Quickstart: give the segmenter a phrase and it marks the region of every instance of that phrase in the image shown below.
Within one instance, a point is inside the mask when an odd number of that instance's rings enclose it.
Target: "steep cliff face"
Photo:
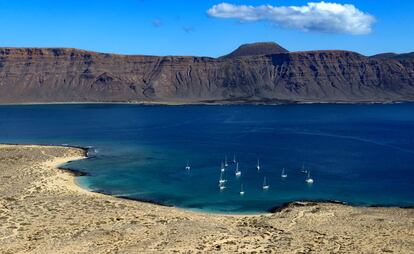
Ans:
[[[219,58],[187,57],[128,56],[97,53],[73,49],[56,49],[0,48],[0,103],[47,102],[124,102],[128,101],[155,102],[258,102],[270,103],[287,101],[296,102],[353,102],[414,100],[414,57],[410,54],[375,57],[366,57],[356,53],[344,51],[320,51],[249,55]]]

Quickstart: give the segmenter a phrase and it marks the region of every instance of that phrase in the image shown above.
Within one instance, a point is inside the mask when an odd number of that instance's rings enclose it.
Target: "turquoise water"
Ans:
[[[297,200],[336,200],[358,205],[414,206],[414,104],[372,105],[329,105],[239,106],[153,106],[102,104],[48,105],[0,106],[0,142],[17,143],[64,144],[94,147],[90,149],[91,159],[69,163],[69,167],[85,171],[91,175],[78,178],[78,183],[88,189],[113,195],[155,202],[190,209],[224,213],[250,213],[263,212],[287,202]],[[225,170],[226,190],[220,191],[218,185],[220,166],[225,154],[231,159],[235,153],[243,175],[239,178],[235,177],[233,163]],[[303,163],[310,170],[314,183],[309,185],[305,181],[306,175],[300,172]],[[270,186],[268,191],[262,190],[262,183],[265,175]],[[262,169],[258,172],[256,168],[256,158],[260,158]],[[281,168],[286,168],[287,178],[281,179]],[[185,171],[187,159],[191,165],[191,171]],[[238,194],[242,183],[246,195]]]

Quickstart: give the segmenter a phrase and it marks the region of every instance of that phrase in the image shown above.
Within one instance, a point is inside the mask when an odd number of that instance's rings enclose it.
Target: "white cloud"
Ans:
[[[282,27],[289,28],[298,29],[306,31],[312,31],[329,33],[364,34],[369,34],[372,30],[372,26],[375,21],[374,17],[357,9],[354,5],[348,4],[341,4],[325,2],[311,2],[303,6],[282,6],[262,5],[258,6],[240,5],[235,5],[227,3],[222,3],[215,5],[208,10],[207,14],[211,17],[231,19],[236,19],[247,22],[258,21],[267,21],[278,25]]]

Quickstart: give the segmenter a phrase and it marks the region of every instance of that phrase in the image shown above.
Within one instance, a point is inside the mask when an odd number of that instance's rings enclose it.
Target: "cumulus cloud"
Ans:
[[[213,6],[206,12],[210,17],[230,19],[235,19],[246,22],[263,21],[267,21],[278,25],[285,28],[289,28],[298,29],[306,31],[311,31],[329,33],[341,33],[358,35],[361,34],[369,34],[372,30],[372,26],[375,21],[374,17],[357,9],[354,5],[325,2],[311,2],[303,6],[282,6],[262,5],[258,6],[242,5],[235,5],[227,3],[221,3]]]

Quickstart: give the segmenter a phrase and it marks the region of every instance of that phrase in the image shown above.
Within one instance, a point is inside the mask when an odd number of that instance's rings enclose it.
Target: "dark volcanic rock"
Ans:
[[[239,57],[248,56],[267,55],[284,53],[288,53],[289,51],[277,44],[273,42],[261,42],[259,43],[245,44],[240,46],[240,47],[231,53],[227,55],[222,57],[223,58],[228,58]]]
[[[383,59],[381,60],[388,59],[393,59],[391,58],[395,57],[399,55],[395,53],[383,53],[375,55],[374,55],[369,58],[378,59]]]
[[[256,51],[240,57],[211,58],[203,57],[181,57],[131,56],[97,53],[73,49],[2,48],[0,48],[0,103],[47,102],[179,102],[183,103],[206,102],[261,102],[266,103],[289,102],[364,102],[407,101],[414,100],[414,56],[406,54],[383,57],[366,57],[353,52],[343,51],[317,51],[268,54],[260,54]]]

